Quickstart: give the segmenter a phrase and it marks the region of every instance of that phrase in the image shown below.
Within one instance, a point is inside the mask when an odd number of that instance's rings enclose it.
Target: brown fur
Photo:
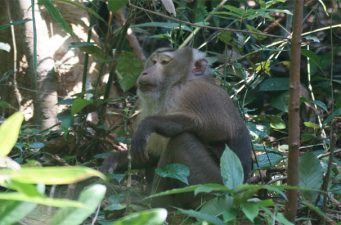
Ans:
[[[242,163],[246,178],[251,170],[251,149],[249,133],[244,123],[229,96],[223,89],[216,85],[213,78],[209,76],[210,70],[203,54],[197,50],[189,48],[184,48],[176,51],[156,51],[151,57],[147,66],[140,76],[137,82],[138,88],[138,95],[141,102],[141,112],[140,121],[132,140],[131,150],[133,157],[133,161],[140,165],[147,165],[148,160],[158,162],[157,167],[163,167],[170,163],[182,163],[190,168],[189,184],[210,183],[221,183],[222,179],[220,174],[219,161],[226,143],[237,154]],[[173,205],[185,207],[193,207],[197,204],[192,195],[187,194],[179,196],[172,196],[156,199],[153,205],[166,206]],[[182,186],[179,182],[155,176],[152,189],[157,192]]]

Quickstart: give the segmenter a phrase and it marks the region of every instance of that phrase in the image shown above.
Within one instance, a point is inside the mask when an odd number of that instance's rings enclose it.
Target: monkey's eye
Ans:
[[[165,65],[169,63],[169,60],[162,60],[159,62],[163,65]]]
[[[157,60],[153,59],[152,62],[152,64],[156,64],[157,62]]]

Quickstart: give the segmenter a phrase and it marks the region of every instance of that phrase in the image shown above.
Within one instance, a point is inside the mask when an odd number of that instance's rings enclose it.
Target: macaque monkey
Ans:
[[[170,49],[157,49],[148,60],[144,69],[137,81],[137,92],[140,102],[140,115],[139,122],[131,143],[132,163],[141,167],[151,165],[151,168],[159,167],[161,168],[171,163],[180,163],[186,165],[190,170],[189,181],[190,185],[204,183],[222,183],[222,178],[220,172],[220,158],[226,144],[236,153],[241,161],[246,179],[251,171],[251,143],[249,133],[235,106],[226,92],[220,87],[216,85],[204,53],[192,48],[187,47],[176,50]],[[179,196],[175,195],[155,199],[156,206],[170,206],[175,205],[185,207],[195,207],[192,193]],[[153,179],[152,190],[158,192],[174,188],[181,187],[181,183],[171,179],[161,178],[155,174]],[[120,157],[112,157],[109,167],[119,167],[127,162],[122,152]]]

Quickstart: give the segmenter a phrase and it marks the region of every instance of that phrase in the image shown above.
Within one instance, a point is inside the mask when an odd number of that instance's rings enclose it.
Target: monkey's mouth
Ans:
[[[155,90],[156,86],[156,85],[148,83],[149,84],[140,84],[138,85],[138,89],[142,92],[150,92],[154,90]]]

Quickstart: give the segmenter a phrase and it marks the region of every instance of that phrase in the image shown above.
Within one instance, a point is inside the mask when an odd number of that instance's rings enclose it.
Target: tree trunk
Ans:
[[[25,41],[28,47],[31,58],[31,75],[32,85],[36,93],[34,99],[34,118],[35,124],[40,126],[41,129],[46,129],[53,126],[57,123],[57,92],[56,75],[54,69],[54,61],[50,49],[48,45],[49,41],[49,35],[47,25],[42,17],[38,6],[34,0],[30,1],[26,0],[19,0],[20,9],[24,14],[24,18],[32,19],[32,21],[25,23]],[[34,18],[32,18],[32,8],[34,11]],[[33,1],[35,5],[31,5]],[[34,21],[36,25],[34,27]]]

